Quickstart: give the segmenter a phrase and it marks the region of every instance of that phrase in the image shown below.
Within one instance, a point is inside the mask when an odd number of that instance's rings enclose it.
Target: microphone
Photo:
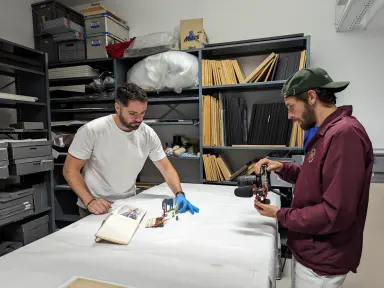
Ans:
[[[235,189],[234,192],[235,196],[240,197],[247,198],[254,197],[253,186],[243,186]]]

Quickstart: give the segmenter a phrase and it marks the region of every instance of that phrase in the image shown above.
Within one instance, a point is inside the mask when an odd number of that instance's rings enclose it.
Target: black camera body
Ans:
[[[259,201],[265,204],[270,204],[270,200],[267,197],[268,192],[272,192],[286,198],[288,197],[284,194],[280,193],[280,191],[272,189],[271,184],[270,177],[270,173],[267,169],[267,165],[262,165],[260,175],[239,176],[237,179],[237,184],[238,188],[235,189],[235,195],[238,197],[251,197],[255,196]]]

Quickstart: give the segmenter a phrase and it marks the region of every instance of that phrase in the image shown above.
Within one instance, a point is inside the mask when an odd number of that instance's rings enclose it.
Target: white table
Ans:
[[[189,200],[200,209],[200,213],[192,216],[189,212],[179,216],[179,222],[174,218],[168,220],[163,228],[144,228],[147,218],[161,215],[161,200],[172,195],[166,184],[161,184],[123,202],[130,203],[148,211],[133,239],[127,246],[95,243],[94,235],[107,215],[98,216],[91,215],[59,231],[0,258],[0,287],[15,288],[23,287],[56,288],[75,276],[87,277],[95,279],[138,288],[180,287],[185,288],[224,287],[274,287],[277,269],[277,220],[260,216],[253,206],[253,198],[237,198],[233,192],[235,187],[192,184],[182,184]],[[280,206],[280,198],[271,192],[269,196],[273,205]]]

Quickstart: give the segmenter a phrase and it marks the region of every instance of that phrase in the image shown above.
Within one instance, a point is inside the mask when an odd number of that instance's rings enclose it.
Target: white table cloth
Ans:
[[[57,288],[74,276],[85,277],[138,288],[171,287],[183,288],[226,287],[274,287],[277,269],[277,220],[260,216],[253,206],[253,198],[239,198],[234,195],[234,187],[196,184],[182,184],[183,188],[192,204],[200,208],[200,213],[193,215],[189,213],[181,214],[178,221],[174,218],[168,220],[163,228],[145,228],[145,223],[148,218],[162,215],[161,201],[173,194],[165,183],[123,201],[148,211],[131,242],[125,246],[95,242],[95,234],[106,216],[91,215],[59,231],[0,258],[0,286],[8,288],[30,287],[43,288]],[[270,192],[269,198],[274,205],[280,206],[280,197]],[[122,202],[113,204],[115,209]]]

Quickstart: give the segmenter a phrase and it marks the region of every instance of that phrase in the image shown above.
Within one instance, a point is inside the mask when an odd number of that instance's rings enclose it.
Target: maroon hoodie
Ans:
[[[277,214],[279,222],[289,230],[288,244],[297,261],[321,275],[339,275],[346,274],[350,271],[355,273],[361,259],[363,240],[363,233],[367,211],[373,162],[373,151],[371,142],[362,125],[352,116],[352,106],[342,106],[325,119],[308,145],[308,150],[303,165],[299,166],[289,163],[284,163],[282,171],[278,173],[284,180],[295,184],[294,195],[291,208],[281,208]]]

